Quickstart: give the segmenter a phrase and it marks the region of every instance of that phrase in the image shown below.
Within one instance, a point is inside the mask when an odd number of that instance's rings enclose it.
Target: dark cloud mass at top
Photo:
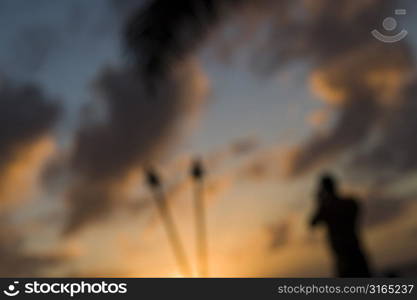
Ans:
[[[17,84],[5,78],[0,77],[0,170],[4,170],[10,162],[13,162],[16,151],[29,145],[44,135],[51,133],[60,113],[60,109],[58,103],[49,99],[38,86],[31,84]]]
[[[130,53],[134,58],[138,69],[149,77],[146,80],[150,83],[153,78],[160,76],[172,65],[181,60],[194,53],[204,40],[213,28],[225,15],[235,10],[247,0],[231,0],[227,1],[215,0],[184,0],[182,1],[148,1],[144,8],[135,13],[129,20],[125,29],[126,45]]]

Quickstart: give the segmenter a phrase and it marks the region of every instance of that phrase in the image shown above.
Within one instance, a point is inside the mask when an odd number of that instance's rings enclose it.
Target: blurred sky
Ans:
[[[64,118],[58,124],[58,148],[65,149],[71,146],[73,134],[79,123],[81,106],[97,96],[93,88],[93,82],[102,67],[121,64],[126,60],[121,43],[121,30],[129,10],[119,10],[109,1],[95,0],[49,1],[1,0],[0,8],[0,73],[18,82],[38,82],[48,94],[56,97],[65,107]],[[226,167],[234,163],[228,161],[219,167],[225,192],[219,193],[210,209],[210,237],[217,240],[212,247],[213,273],[222,276],[244,275],[319,276],[328,274],[330,263],[323,243],[314,243],[317,239],[323,241],[323,232],[310,233],[303,227],[311,206],[310,201],[314,192],[315,174],[289,182],[272,177],[262,181],[243,179],[232,188],[227,187],[229,174]],[[326,105],[311,93],[308,82],[308,65],[304,63],[292,64],[265,78],[254,73],[247,64],[248,47],[242,47],[228,59],[222,59],[216,51],[216,39],[211,39],[198,54],[209,80],[211,89],[202,114],[193,130],[182,138],[172,153],[170,162],[175,165],[184,156],[198,154],[204,157],[226,148],[239,139],[260,140],[256,153],[267,153],[277,147],[298,144],[317,129],[308,122],[309,113]],[[26,238],[28,251],[64,250],[78,258],[71,264],[50,269],[48,274],[98,274],[149,275],[163,276],[176,274],[175,265],[168,252],[162,228],[152,228],[153,213],[148,212],[144,217],[116,215],[112,221],[92,228],[76,237],[63,241],[57,238],[57,225],[61,214],[55,216],[58,220],[39,221],[37,233]],[[16,215],[17,223],[32,226],[28,219],[34,222],[57,209],[62,209],[56,194],[42,194],[40,202],[30,203]],[[375,257],[382,268],[397,262],[393,256],[403,253],[407,260],[417,259],[411,248],[416,243],[408,242],[397,246],[391,245],[390,251],[380,251]],[[263,253],[267,247],[268,226],[284,228],[282,244],[290,243],[291,247],[284,247],[276,253]],[[176,214],[186,216],[179,221],[186,241],[192,243],[192,231],[187,220],[192,217],[185,207],[191,196],[185,192],[175,209]],[[410,31],[408,39],[414,46],[417,41],[417,26],[410,16],[400,24]],[[388,233],[385,229],[378,228],[366,242],[378,249],[383,236]],[[269,256],[272,263],[258,261],[255,257]],[[395,235],[397,223],[395,219],[389,228]],[[290,224],[291,232],[287,232],[285,224]],[[309,257],[298,262],[297,256]],[[417,180],[413,179],[408,185],[414,185]]]
[[[22,81],[36,81],[41,83],[51,95],[57,95],[69,110],[68,117],[70,122],[77,117],[80,106],[92,97],[92,80],[103,65],[110,65],[121,61],[122,53],[120,33],[124,19],[115,12],[113,7],[107,1],[66,1],[59,3],[42,0],[33,5],[23,1],[7,1],[2,1],[2,14],[0,31],[3,46],[0,50],[0,61],[3,73]],[[312,100],[307,88],[303,83],[306,79],[302,69],[285,71],[265,81],[253,74],[244,63],[232,59],[230,63],[224,64],[218,61],[213,53],[209,54],[202,53],[205,69],[209,75],[213,89],[207,111],[198,131],[187,141],[186,148],[193,152],[202,152],[216,148],[229,143],[231,139],[253,135],[275,140],[296,124],[303,123],[306,112],[316,105]],[[304,130],[300,128],[290,135],[302,134]]]

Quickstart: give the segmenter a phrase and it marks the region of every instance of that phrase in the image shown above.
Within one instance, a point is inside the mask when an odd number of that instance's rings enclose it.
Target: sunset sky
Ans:
[[[273,7],[272,11],[253,4],[223,16],[220,24],[209,28],[208,33],[195,50],[168,66],[172,76],[156,78],[157,97],[150,99],[130,68],[134,64],[124,45],[124,29],[129,18],[145,1],[78,0],[64,1],[41,0],[37,1],[3,0],[0,4],[0,155],[0,211],[2,227],[0,231],[1,276],[180,276],[150,194],[143,180],[142,168],[152,163],[163,176],[168,200],[191,259],[194,252],[194,234],[192,208],[192,184],[187,176],[193,156],[201,157],[207,168],[205,197],[209,223],[210,276],[331,276],[331,263],[323,229],[310,230],[306,223],[312,210],[317,178],[326,169],[340,177],[343,192],[356,194],[364,203],[364,242],[377,272],[396,269],[415,276],[407,267],[417,263],[417,161],[415,157],[417,126],[414,116],[417,111],[416,55],[417,29],[412,1],[344,1],[339,9],[326,0],[315,1],[300,0],[292,12],[270,0],[259,1]],[[391,5],[396,8],[408,8],[407,16],[398,17],[399,27],[409,30],[407,38],[397,44],[387,45],[374,40],[369,29],[354,21],[370,15],[370,26],[380,26],[391,10]],[[340,14],[340,21],[325,18],[327,3],[331,12]],[[302,22],[304,14],[312,16],[310,27]],[[346,24],[356,24],[349,35],[345,37]],[[104,108],[103,99],[115,110],[109,112]],[[23,87],[29,83],[36,87],[37,91]],[[327,27],[323,20],[337,24]],[[140,81],[147,83],[154,74]],[[316,28],[317,40],[311,38]]]

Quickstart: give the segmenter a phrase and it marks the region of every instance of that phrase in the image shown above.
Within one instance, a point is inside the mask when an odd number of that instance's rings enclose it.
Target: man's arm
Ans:
[[[322,207],[319,207],[315,213],[313,215],[310,220],[310,226],[313,227],[317,225],[324,220],[323,219]]]

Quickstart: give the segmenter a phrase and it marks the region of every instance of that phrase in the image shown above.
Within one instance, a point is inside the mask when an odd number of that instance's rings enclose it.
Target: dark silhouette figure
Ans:
[[[361,243],[359,237],[357,224],[360,207],[358,202],[352,198],[343,198],[338,195],[336,180],[330,175],[323,175],[320,181],[317,196],[318,207],[311,220],[311,226],[315,226],[319,224],[323,224],[327,227],[329,244],[334,256],[336,273],[338,277],[369,277],[371,276],[365,255],[362,250]]]

